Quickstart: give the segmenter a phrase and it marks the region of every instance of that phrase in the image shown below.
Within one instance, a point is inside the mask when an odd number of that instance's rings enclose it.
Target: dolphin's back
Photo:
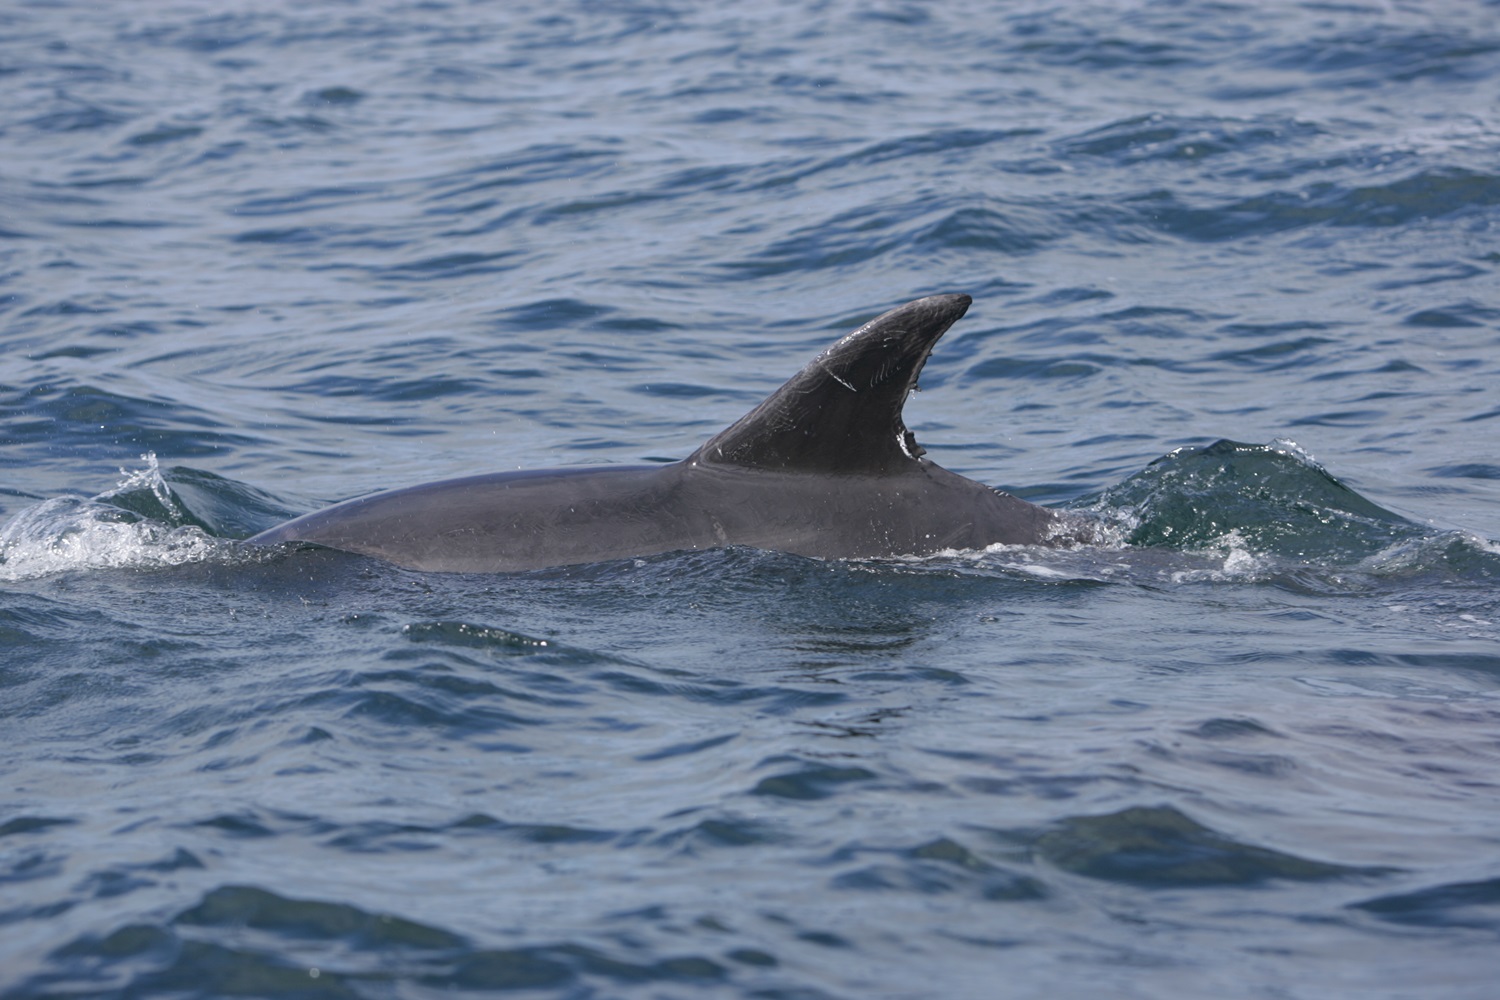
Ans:
[[[508,572],[737,544],[823,558],[868,558],[977,548],[992,544],[1033,542],[1046,535],[1052,513],[957,475],[923,459],[905,471],[878,477],[716,467],[691,460],[662,466],[613,466],[505,473],[450,480],[358,498],[288,521],[249,540],[258,544],[301,542],[362,554],[418,570],[452,572]]]
[[[303,542],[372,556],[414,569],[457,572],[510,571],[610,559],[673,549],[699,547],[702,532],[689,511],[676,511],[671,486],[675,471],[670,466],[604,466],[509,472],[452,479],[353,499],[297,518],[250,538],[251,543]]]

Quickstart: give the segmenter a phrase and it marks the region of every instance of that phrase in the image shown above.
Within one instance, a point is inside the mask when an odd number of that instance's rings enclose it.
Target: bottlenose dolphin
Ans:
[[[945,470],[928,459],[902,420],[903,406],[937,340],[971,305],[967,295],[947,294],[922,298],[887,312],[836,342],[758,406],[680,462],[659,465],[583,467],[470,476],[360,497],[299,517],[248,539],[255,544],[300,542],[367,555],[415,570],[449,572],[506,572],[735,545],[827,558],[914,556],[997,544],[1054,544],[1079,538],[1079,521]]]

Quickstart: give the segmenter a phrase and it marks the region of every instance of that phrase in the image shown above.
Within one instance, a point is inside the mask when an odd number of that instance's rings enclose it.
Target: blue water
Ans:
[[[0,10],[0,825],[0,992],[6,996],[677,997],[1492,997],[1500,962],[1500,8],[1491,3],[743,3],[739,5],[193,2],[169,4],[13,3]],[[425,575],[331,552],[247,552],[235,540],[333,499],[473,472],[679,458],[743,413],[836,337],[891,305],[942,290],[973,294],[976,305],[936,348],[906,419],[932,458],[957,472],[1097,519],[1108,543],[849,564],[733,549],[504,576]]]

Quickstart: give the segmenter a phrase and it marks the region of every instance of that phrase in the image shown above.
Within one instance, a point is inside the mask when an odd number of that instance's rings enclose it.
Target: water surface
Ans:
[[[1500,309],[1494,295],[1500,201],[1500,10],[1495,4],[751,3],[722,10],[667,4],[183,3],[167,5],[24,4],[0,15],[0,732],[0,988],[9,996],[1059,997],[1489,997],[1500,965],[1500,694]],[[735,549],[504,576],[423,575],[331,552],[247,553],[234,540],[332,499],[479,471],[679,458],[751,407],[835,337],[894,304],[940,290],[971,293],[976,305],[937,347],[906,419],[933,459],[965,475],[1098,518],[1108,544],[847,564]]]

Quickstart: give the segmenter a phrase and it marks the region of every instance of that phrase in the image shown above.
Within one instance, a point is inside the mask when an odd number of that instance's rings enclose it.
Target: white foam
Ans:
[[[160,568],[204,561],[229,551],[232,543],[213,537],[194,525],[174,525],[141,517],[105,501],[132,490],[150,489],[163,507],[179,518],[185,516],[160,474],[154,454],[143,456],[146,468],[132,472],[121,469],[122,481],[114,488],[93,498],[54,498],[25,509],[0,528],[0,581],[13,582],[69,571],[122,568]]]

